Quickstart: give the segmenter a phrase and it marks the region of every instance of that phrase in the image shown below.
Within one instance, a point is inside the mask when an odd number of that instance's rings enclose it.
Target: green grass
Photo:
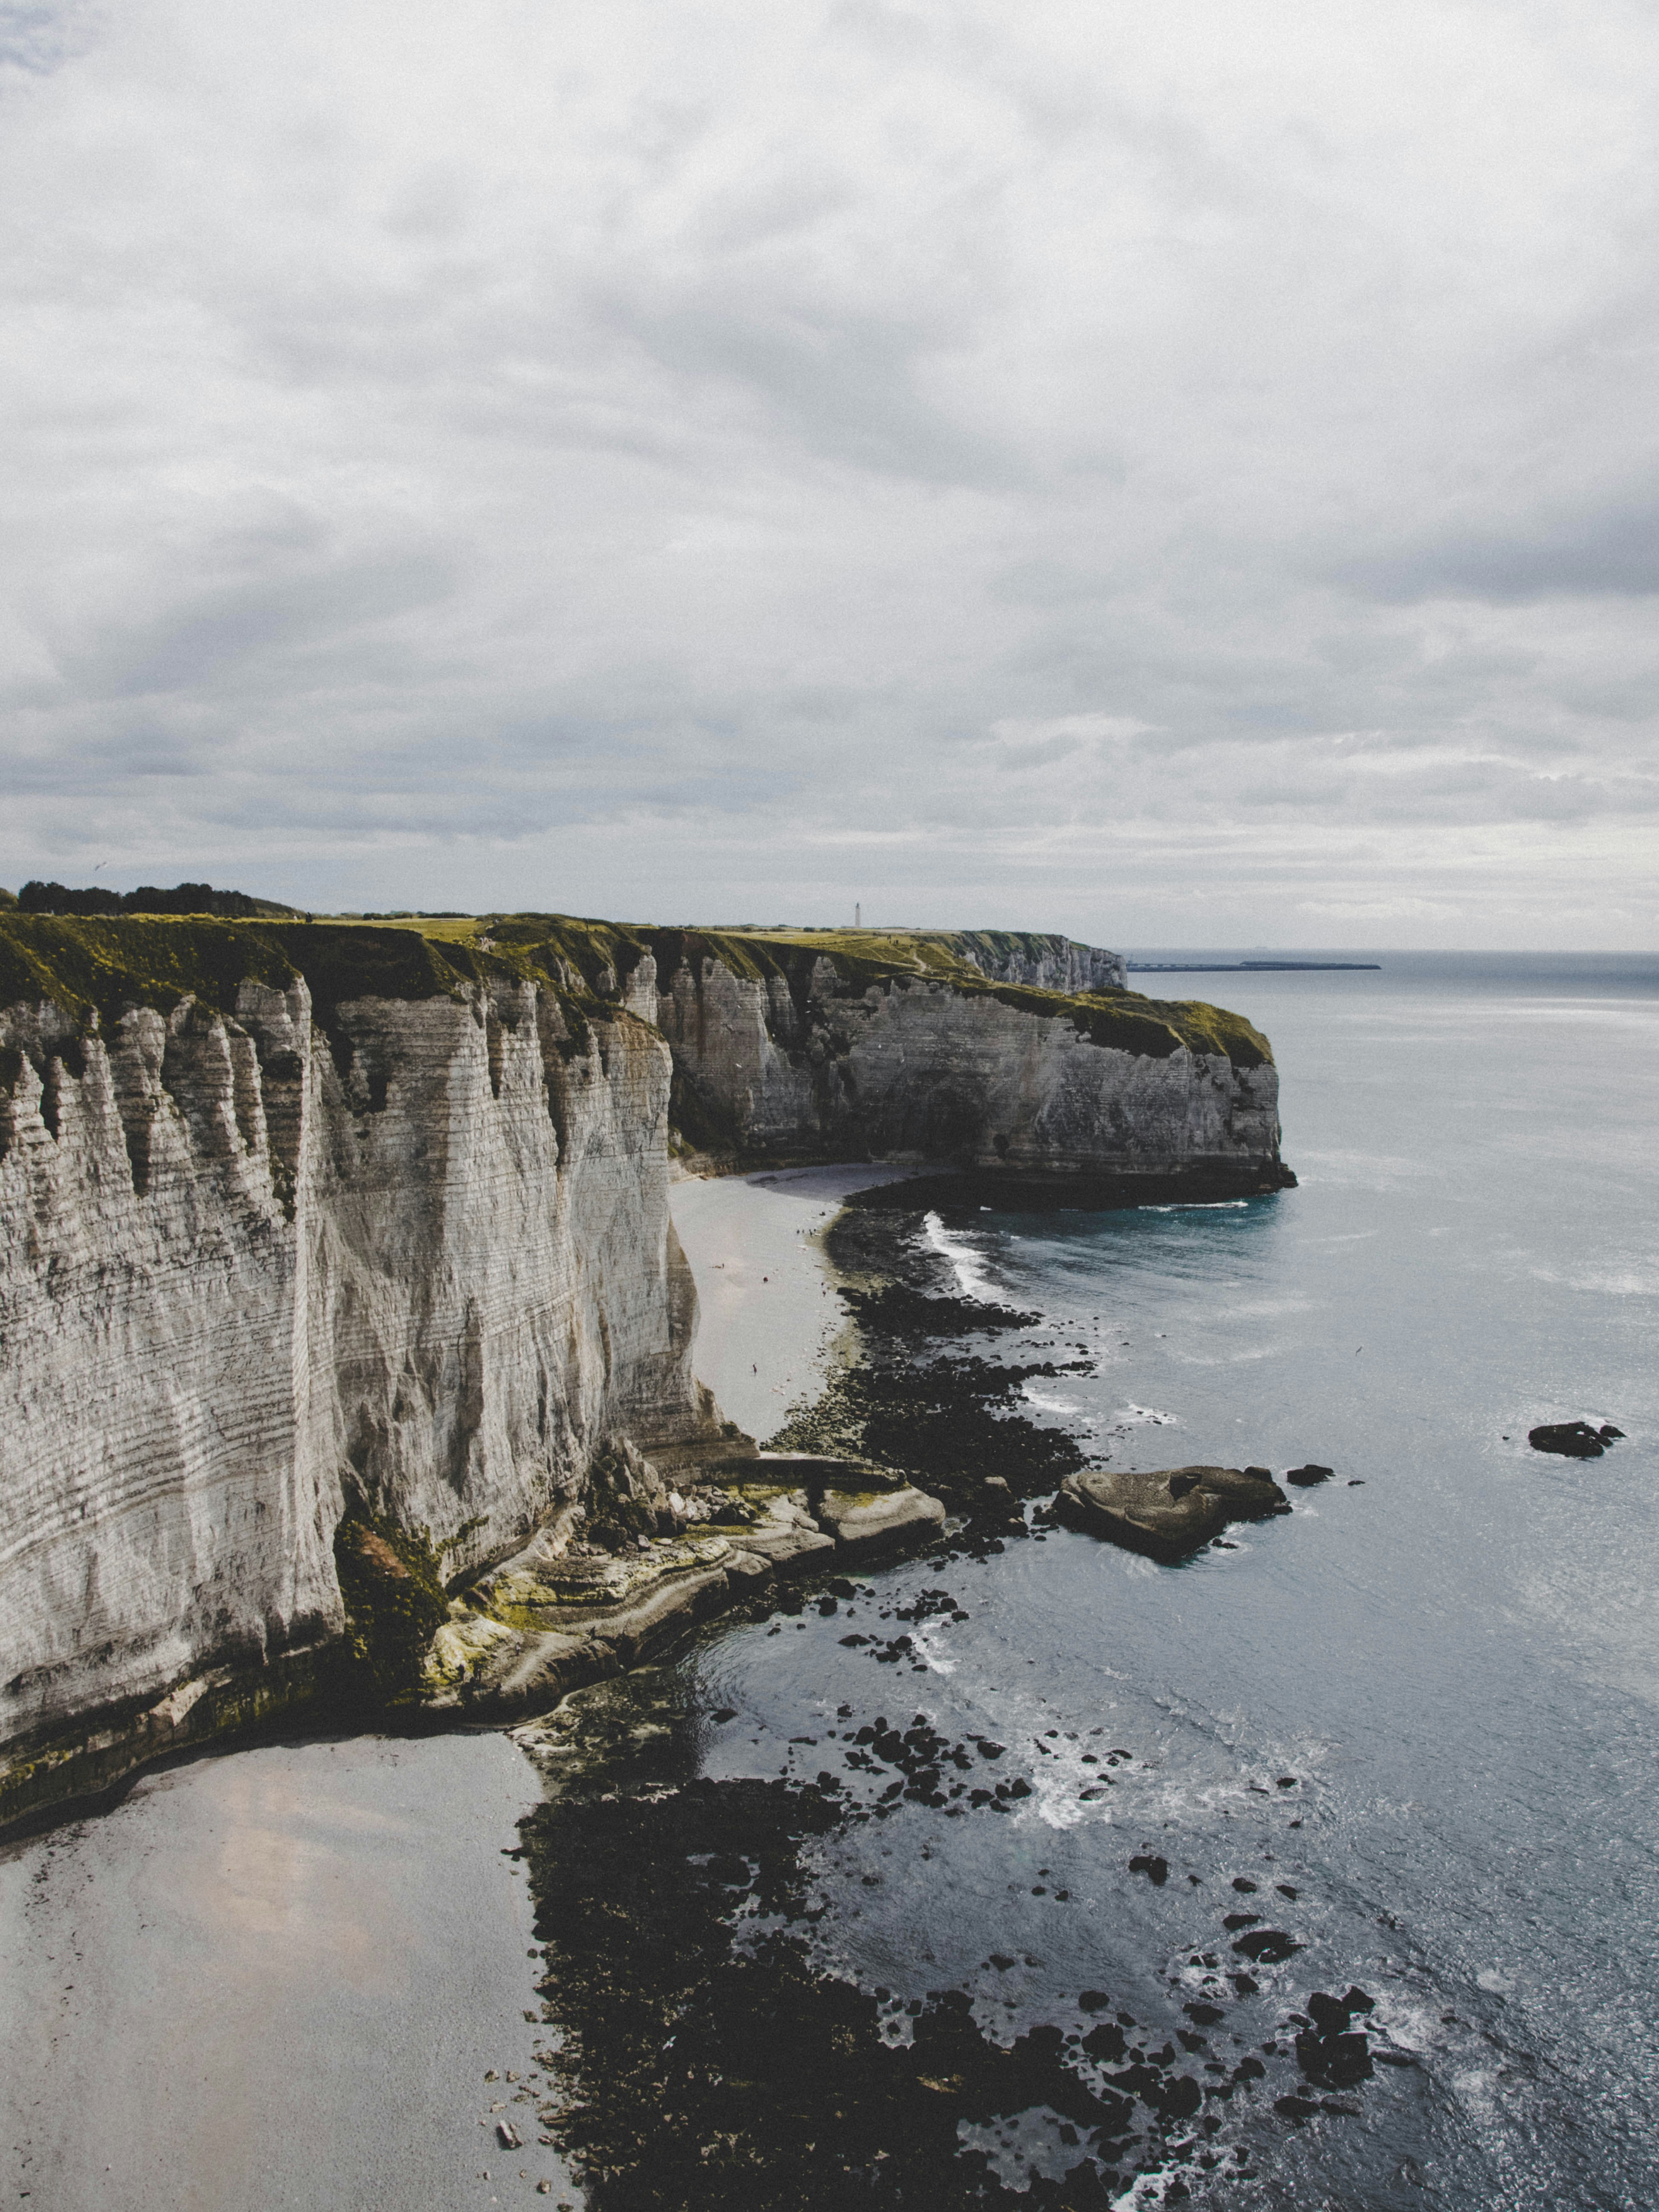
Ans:
[[[484,930],[485,923],[480,917],[471,915],[365,917],[362,916],[319,915],[313,917],[314,923],[327,923],[330,927],[353,929],[374,928],[397,929],[418,934],[441,943],[457,943],[469,940]]]
[[[709,957],[748,981],[780,980],[804,1004],[816,963],[826,959],[852,992],[904,979],[933,981],[1041,1018],[1066,1019],[1097,1044],[1162,1059],[1183,1048],[1251,1068],[1272,1059],[1267,1041],[1243,1018],[1200,1001],[1159,1001],[1127,990],[1078,995],[990,981],[957,949],[962,939],[947,932],[702,930],[627,925],[552,914],[301,921],[230,921],[190,917],[46,917],[0,909],[0,1005],[51,999],[86,1028],[94,1013],[107,1026],[132,1004],[168,1011],[188,994],[224,1014],[234,1011],[239,984],[251,979],[281,988],[304,974],[319,1020],[327,1027],[338,1005],[358,996],[419,1001],[494,978],[528,980],[556,991],[569,1009],[578,1040],[646,952],[655,958],[659,984],[687,963],[696,975]],[[1041,940],[988,932],[976,941],[1028,949]]]
[[[481,948],[475,939],[429,935],[424,929],[388,925],[218,921],[161,917],[79,918],[25,915],[0,912],[0,1005],[51,1000],[86,1028],[94,1014],[109,1026],[131,1006],[147,1006],[168,1012],[188,995],[222,1013],[233,1013],[240,983],[247,979],[282,989],[303,974],[319,1019],[326,1024],[339,1004],[362,996],[412,1001],[456,993],[465,983],[514,978],[538,982],[570,1000],[571,988],[532,947]]]

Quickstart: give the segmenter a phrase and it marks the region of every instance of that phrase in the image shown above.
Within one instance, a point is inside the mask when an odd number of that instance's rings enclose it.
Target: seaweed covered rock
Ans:
[[[1234,1522],[1261,1520],[1291,1510],[1278,1484],[1255,1471],[1205,1466],[1154,1471],[1087,1470],[1066,1477],[1055,1503],[1055,1516],[1072,1526],[1103,1536],[1121,1547],[1170,1565],[1185,1559]]]

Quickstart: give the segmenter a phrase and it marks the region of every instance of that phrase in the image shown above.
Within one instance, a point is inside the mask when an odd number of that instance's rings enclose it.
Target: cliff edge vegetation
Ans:
[[[947,985],[963,996],[986,995],[1022,1011],[1066,1018],[1093,1042],[1160,1058],[1179,1050],[1225,1054],[1237,1066],[1255,1067],[1273,1059],[1267,1039],[1243,1018],[1205,1002],[1157,1000],[1126,988],[1070,993],[1009,979],[1012,971],[1034,967],[1042,951],[1061,958],[1068,940],[1021,933],[737,930],[633,927],[553,915],[521,914],[495,917],[482,927],[493,945],[532,951],[581,975],[591,989],[607,995],[648,954],[660,981],[711,960],[735,978],[758,984],[781,982],[797,1000],[809,994],[819,963],[826,963],[848,994],[913,979]],[[1115,955],[1101,955],[1121,977],[1124,970]],[[1074,945],[1072,951],[1086,955],[1095,949]]]

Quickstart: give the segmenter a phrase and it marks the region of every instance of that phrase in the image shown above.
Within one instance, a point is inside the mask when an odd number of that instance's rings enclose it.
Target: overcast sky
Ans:
[[[4,694],[0,882],[214,880],[322,908],[532,906],[661,921],[886,921],[1056,927],[1109,945],[1651,947],[1659,942],[1659,15],[1645,4],[1016,0],[155,0],[0,4],[0,678]]]

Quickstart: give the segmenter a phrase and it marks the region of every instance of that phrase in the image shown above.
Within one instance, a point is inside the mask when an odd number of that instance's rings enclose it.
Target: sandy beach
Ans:
[[[542,2031],[524,2018],[533,1995],[529,1898],[507,1850],[538,1786],[511,1744],[494,1734],[400,1740],[365,1736],[264,1744],[146,1774],[108,1814],[0,1849],[0,2044],[9,2055],[0,2102],[23,2199],[57,2208],[112,2204],[134,2212],[244,2212],[279,2203],[433,2208],[529,2201],[544,2177],[554,2200],[580,2201],[560,2159],[537,2142],[532,2106],[507,2105],[525,2142],[509,2154],[496,2139],[493,2104],[516,2093],[483,2077],[529,2072]],[[845,1322],[823,1254],[822,1237],[848,1194],[916,1172],[864,1164],[688,1182],[675,1187],[672,1209],[701,1295],[696,1366],[728,1416],[763,1441],[817,1384]]]
[[[503,2149],[490,2106],[515,2093],[485,2082],[485,2072],[528,2074],[544,2032],[524,2019],[533,2002],[532,1911],[521,1870],[504,1855],[539,1791],[532,1771],[503,1736],[460,1734],[412,1741],[374,1736],[263,1745],[145,1774],[113,1811],[0,1850],[0,2110],[15,2174],[12,2198],[50,2212],[260,2212],[281,2205],[426,2212],[576,2198],[561,2160],[537,2143],[532,2106],[507,2105],[525,2148]]]
[[[723,1413],[764,1444],[793,1405],[815,1394],[845,1320],[823,1257],[822,1237],[848,1194],[923,1172],[915,1168],[876,1166],[867,1164],[769,1171],[750,1176],[694,1179],[675,1185],[672,1200],[674,1220],[696,1279],[701,1307],[694,1358],[695,1373],[714,1391]]]

